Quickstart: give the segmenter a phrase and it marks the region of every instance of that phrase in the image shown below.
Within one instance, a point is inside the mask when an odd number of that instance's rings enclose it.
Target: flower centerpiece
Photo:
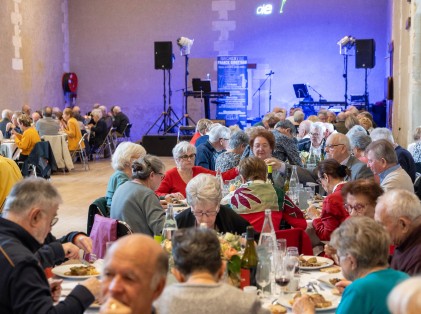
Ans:
[[[228,233],[218,235],[221,247],[221,256],[223,260],[227,262],[227,279],[228,283],[236,287],[240,287],[241,277],[240,279],[241,262],[241,258],[239,252],[241,249],[241,236],[233,234],[228,232]]]

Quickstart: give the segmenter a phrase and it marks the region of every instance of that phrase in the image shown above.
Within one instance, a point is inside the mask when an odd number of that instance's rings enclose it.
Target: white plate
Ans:
[[[312,257],[316,257],[318,263],[324,263],[320,266],[310,267],[304,267],[300,266],[299,268],[303,270],[315,270],[323,268],[328,267],[334,264],[334,261],[328,258],[316,256],[302,256],[303,258],[307,260]]]
[[[319,281],[324,284],[331,288],[334,288],[334,285],[328,280],[336,278],[344,280],[346,280],[343,275],[342,272],[338,272],[338,273],[327,274],[322,276],[318,278],[318,282]]]
[[[63,265],[55,267],[52,269],[52,273],[59,277],[71,279],[84,279],[92,277],[96,277],[100,276],[100,269],[94,262],[93,266],[95,266],[99,274],[98,275],[94,275],[78,276],[65,275],[66,272],[69,272],[71,267],[80,266],[86,266],[82,264],[71,264]]]
[[[340,302],[341,298],[340,296],[336,296],[328,292],[321,291],[320,294],[323,295],[326,300],[332,302],[332,306],[324,308],[316,308],[316,312],[330,311],[336,309],[338,306]],[[295,294],[286,294],[284,295],[280,295],[278,299],[278,303],[285,307],[289,308],[293,308],[290,302],[293,298]]]

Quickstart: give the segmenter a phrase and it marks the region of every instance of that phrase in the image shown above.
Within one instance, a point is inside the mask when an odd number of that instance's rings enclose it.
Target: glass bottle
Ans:
[[[241,289],[249,285],[256,286],[256,271],[258,262],[258,258],[255,245],[254,238],[254,228],[251,226],[247,226],[247,232],[246,241],[247,239],[245,250],[243,256],[241,260],[241,269],[240,274],[241,280],[240,285]]]
[[[290,180],[291,176],[292,168],[288,167],[287,166],[286,171],[284,186],[284,192],[287,193],[289,191],[290,187]]]
[[[168,208],[167,209],[163,227],[162,236],[163,234],[163,239],[166,239],[171,240],[175,231],[178,229],[176,221],[174,217],[173,206],[172,204],[168,204]]]
[[[294,203],[297,203],[298,199],[299,187],[299,180],[297,170],[297,166],[293,165],[295,166],[292,166],[291,178],[290,179],[289,188],[291,197]]]
[[[276,244],[276,236],[271,216],[271,209],[265,209],[265,216],[264,221],[259,239],[258,245],[260,246],[264,246],[265,247],[267,252],[271,254],[274,250],[275,252]]]
[[[267,178],[268,182],[272,184],[273,185],[274,185],[273,174],[273,170],[272,165],[271,165],[266,166],[268,167],[268,174]]]
[[[309,169],[311,171],[317,167],[318,162],[318,158],[317,153],[316,154],[314,147],[313,149],[311,146],[310,151],[307,161],[307,169]]]

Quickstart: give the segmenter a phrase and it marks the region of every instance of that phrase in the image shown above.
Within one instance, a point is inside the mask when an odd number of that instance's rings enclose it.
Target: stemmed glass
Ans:
[[[285,295],[285,289],[286,287],[289,283],[293,275],[294,271],[294,265],[291,272],[291,265],[290,258],[287,256],[281,257],[280,255],[278,263],[276,264],[275,279],[276,285],[277,283],[280,287],[281,286],[282,295]]]
[[[263,296],[264,295],[264,291],[266,287],[270,284],[271,280],[270,281],[271,271],[271,264],[270,259],[263,259],[258,261],[256,272],[256,281],[257,283],[260,287],[262,291]]]
[[[287,249],[286,256],[290,257],[295,263],[295,272],[298,273],[299,273],[299,252],[297,247],[288,247]]]

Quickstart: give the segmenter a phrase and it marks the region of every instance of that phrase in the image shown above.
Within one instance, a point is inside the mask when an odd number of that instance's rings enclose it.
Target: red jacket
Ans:
[[[339,184],[333,193],[327,196],[323,202],[322,211],[321,216],[313,220],[313,226],[317,235],[321,241],[329,241],[332,233],[349,215],[344,206],[344,201],[342,196],[341,191],[343,184]]]

